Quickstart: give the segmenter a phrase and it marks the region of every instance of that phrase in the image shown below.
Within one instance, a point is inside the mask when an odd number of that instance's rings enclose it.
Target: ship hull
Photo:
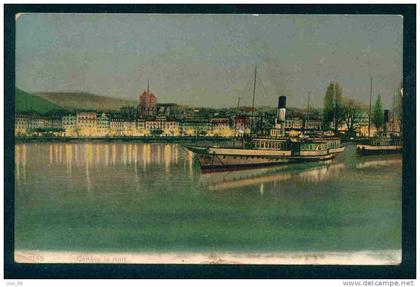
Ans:
[[[200,166],[203,172],[208,172],[245,169],[267,167],[295,163],[323,161],[333,159],[336,155],[322,151],[318,154],[302,155],[291,155],[290,151],[272,150],[274,151],[264,150],[225,149],[217,149],[211,148],[204,150],[195,150],[194,152],[200,164]]]
[[[341,153],[345,151],[345,147],[343,146],[341,146],[341,147],[329,149],[329,152],[335,154]]]
[[[396,146],[392,145],[386,146],[363,145],[357,145],[357,153],[361,155],[373,155],[390,154],[401,153],[402,151],[402,146]]]

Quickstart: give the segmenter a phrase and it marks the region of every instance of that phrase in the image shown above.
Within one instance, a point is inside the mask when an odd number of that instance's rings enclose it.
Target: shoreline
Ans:
[[[15,143],[37,143],[64,142],[69,143],[92,142],[129,142],[152,143],[180,143],[203,142],[230,142],[234,140],[234,138],[226,137],[209,137],[205,136],[177,137],[127,137],[121,136],[123,137],[15,137]]]
[[[401,263],[402,250],[379,250],[373,251],[369,250],[359,251],[348,251],[302,252],[277,252],[273,253],[265,252],[258,253],[220,252],[201,252],[197,253],[189,252],[167,252],[163,253],[149,252],[138,252],[134,253],[126,252],[88,252],[66,251],[26,250],[14,250],[14,260],[18,263],[30,263],[34,264],[43,263],[62,263],[85,264],[251,264],[262,265],[266,264],[287,265],[397,265]]]
[[[107,137],[24,137],[14,136],[15,143],[49,143],[53,142],[64,143],[72,143],[95,142],[127,142],[150,143],[183,143],[206,142],[234,142],[241,143],[242,141],[233,137],[224,137],[202,136],[164,136],[160,137],[146,136],[129,136]],[[347,140],[342,140],[342,144],[356,143],[360,144],[367,140],[363,138],[357,138],[359,139]]]

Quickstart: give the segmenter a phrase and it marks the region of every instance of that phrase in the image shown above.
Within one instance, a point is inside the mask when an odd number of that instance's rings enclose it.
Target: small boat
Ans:
[[[361,155],[378,155],[382,154],[401,153],[402,151],[402,142],[400,138],[387,136],[382,135],[371,139],[368,144],[357,144],[357,153]]]
[[[386,154],[401,153],[403,149],[402,140],[398,131],[389,130],[388,126],[391,112],[388,110],[384,110],[383,115],[383,132],[378,134],[374,137],[369,139],[367,143],[362,144],[358,144],[356,150],[359,155],[379,155]],[[370,137],[371,115],[372,84],[372,77],[371,80],[371,87],[369,111],[369,124],[368,128],[369,132],[368,136]],[[401,87],[400,94],[402,100],[403,91]],[[393,107],[392,117],[394,118],[394,109]]]

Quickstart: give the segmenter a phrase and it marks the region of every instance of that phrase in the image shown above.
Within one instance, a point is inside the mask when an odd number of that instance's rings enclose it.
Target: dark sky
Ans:
[[[254,65],[258,67],[256,104],[275,106],[279,95],[287,95],[289,106],[304,106],[310,92],[312,105],[321,106],[327,85],[331,81],[338,81],[343,89],[343,96],[353,97],[368,103],[371,75],[374,79],[374,95],[381,93],[385,108],[392,106],[392,96],[402,79],[402,38],[403,20],[401,16],[383,15],[350,16],[336,15],[230,15],[100,14],[24,14],[17,18],[16,37],[16,86],[28,91],[83,91],[101,95],[131,99],[137,99],[139,93],[146,88],[148,80],[159,101],[212,107],[235,106],[240,96],[242,105],[252,105],[252,80]]]

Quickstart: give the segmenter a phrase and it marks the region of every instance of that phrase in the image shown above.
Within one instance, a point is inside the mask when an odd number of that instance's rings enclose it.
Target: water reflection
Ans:
[[[167,167],[174,163],[178,162],[181,147],[177,145],[165,144],[166,145],[154,144],[119,144],[87,143],[85,144],[17,144],[15,147],[15,163],[18,165],[25,164],[28,151],[32,158],[39,160],[46,161],[50,164],[64,164],[67,166],[85,166],[87,161],[90,166],[94,164],[99,166],[120,165],[132,165],[138,162],[143,162],[144,165],[148,166],[152,164],[163,164]],[[189,160],[189,165],[192,166],[192,156]]]
[[[335,163],[327,166],[318,167],[304,171],[300,172],[296,175],[300,182],[311,183],[319,183],[319,182],[333,178],[337,178],[344,170],[346,166],[345,165],[344,163]]]
[[[113,175],[120,175],[121,180],[133,183],[133,190],[142,191],[146,182],[142,179],[148,174],[153,178],[157,176],[164,178],[174,172],[180,172],[188,176],[194,175],[192,154],[188,154],[183,148],[177,145],[169,144],[113,143],[65,143],[37,144],[15,144],[15,177],[17,189],[24,191],[28,158],[29,160],[30,175],[40,174],[35,177],[48,175],[49,180],[61,181],[56,177],[65,176],[70,184],[83,181],[83,189],[90,193],[102,190],[104,184],[114,184],[111,182],[107,183],[109,171]],[[185,164],[190,167],[186,174],[179,168],[173,167],[180,161],[181,167]],[[43,175],[42,170],[46,170]],[[48,182],[47,178],[43,181]],[[158,169],[158,175],[155,174]]]
[[[53,143],[51,144],[19,144],[15,145],[16,183],[19,187],[26,181],[27,173],[27,159],[31,170],[44,170],[48,164],[51,173],[58,176],[62,174],[71,179],[80,176],[84,177],[86,189],[90,192],[94,186],[93,182],[97,181],[102,182],[101,178],[106,172],[101,168],[105,167],[118,168],[117,170],[109,170],[115,175],[126,170],[125,176],[132,179],[138,190],[138,185],[142,183],[144,174],[151,173],[155,176],[164,177],[172,174],[190,179],[200,177],[200,184],[212,191],[226,190],[252,186],[262,195],[271,188],[266,184],[282,182],[316,183],[332,179],[338,179],[345,170],[364,169],[374,169],[388,166],[401,168],[402,163],[401,156],[396,155],[365,157],[353,157],[348,153],[350,160],[338,159],[328,162],[300,165],[291,165],[287,166],[211,174],[200,174],[198,167],[194,165],[194,154],[175,144],[122,143]],[[127,167],[121,170],[121,166]]]
[[[65,150],[66,156],[65,155],[67,171],[67,174],[70,178],[72,175],[72,166],[73,156],[72,149],[71,145],[66,144],[65,146]]]
[[[359,169],[372,169],[386,167],[396,167],[401,168],[402,166],[402,158],[397,155],[386,155],[388,156],[380,157],[375,156],[373,157],[366,156],[364,157],[358,157],[357,161],[356,162],[356,168]]]
[[[18,188],[22,185],[22,180],[25,180],[26,176],[26,147],[16,146],[15,149],[15,170],[16,182]]]
[[[290,181],[308,183],[318,183],[322,181],[337,177],[345,168],[345,163],[335,163],[331,162],[325,162],[315,166],[311,165],[304,166],[300,165],[292,165],[275,168],[267,168],[250,170],[226,172],[226,173],[203,174],[200,179],[202,184],[207,186],[210,191],[219,191],[242,188],[250,186],[257,186],[262,196],[264,193],[264,184]]]

